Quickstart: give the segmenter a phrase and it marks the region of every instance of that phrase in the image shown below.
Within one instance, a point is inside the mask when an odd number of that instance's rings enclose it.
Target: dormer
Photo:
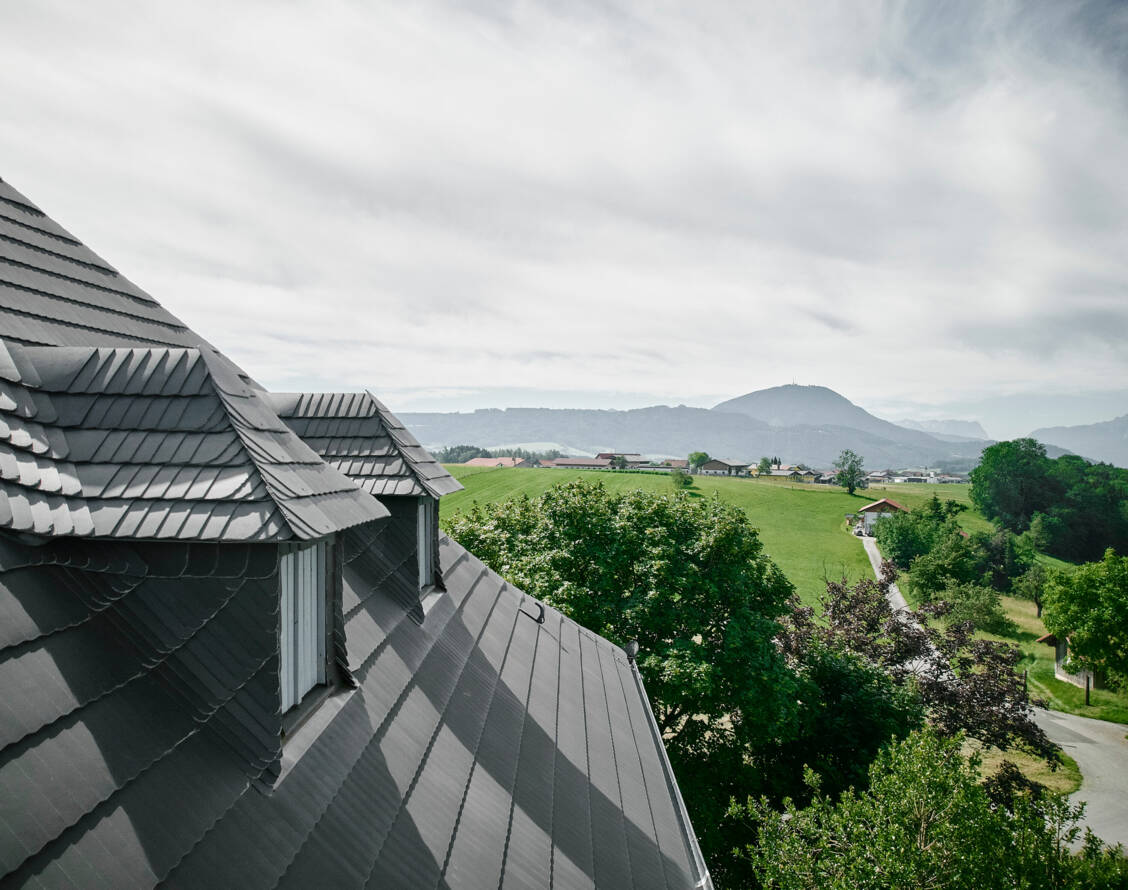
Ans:
[[[391,513],[391,522],[400,543],[403,575],[412,574],[420,595],[441,584],[438,568],[438,506],[440,497],[463,488],[404,427],[397,418],[370,392],[356,393],[296,393],[267,395],[275,411],[324,461],[352,480],[361,490],[378,497]]]

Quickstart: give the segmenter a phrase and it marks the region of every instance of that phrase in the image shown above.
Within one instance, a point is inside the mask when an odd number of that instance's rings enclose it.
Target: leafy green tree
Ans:
[[[852,585],[829,581],[816,618],[815,608],[794,603],[791,611],[783,620],[778,642],[789,664],[801,666],[808,660],[808,653],[820,648],[853,654],[886,672],[898,686],[910,688],[920,697],[929,724],[945,736],[963,732],[985,744],[1004,750],[1015,748],[1029,751],[1048,760],[1052,769],[1058,760],[1058,749],[1035,722],[1022,675],[1016,670],[1022,653],[1013,645],[975,638],[973,625],[967,622],[947,622],[943,629],[928,622],[930,618],[944,618],[951,607],[945,603],[933,604],[915,613],[892,609],[886,594],[898,575],[890,562],[883,562],[879,581],[864,578]]]
[[[1026,529],[1035,513],[1048,509],[1058,497],[1058,488],[1050,474],[1050,462],[1046,455],[1045,447],[1033,439],[1026,438],[994,444],[983,450],[979,465],[970,474],[970,497],[983,516],[1018,533]]]
[[[863,487],[865,480],[865,474],[862,458],[851,450],[847,449],[841,452],[839,456],[834,462],[834,466],[837,470],[836,483],[847,489],[848,494],[853,495],[859,487]]]
[[[687,473],[681,467],[675,467],[670,472],[670,481],[672,486],[676,491],[691,487],[693,484],[693,477]]]
[[[809,790],[802,781],[806,767],[818,773],[823,792],[833,797],[850,787],[862,788],[866,785],[868,766],[885,743],[903,737],[923,724],[925,713],[921,699],[911,684],[899,684],[885,669],[854,653],[815,642],[795,665],[800,684],[798,694],[803,706],[798,713],[796,735],[782,740],[777,746],[760,753],[767,781],[765,791],[774,801],[786,798],[804,799]]]
[[[1045,566],[1039,563],[1033,563],[1027,571],[1012,583],[1011,594],[1016,597],[1030,601],[1035,604],[1037,617],[1042,617],[1045,589],[1049,574]]]
[[[766,476],[770,475],[772,468],[772,463],[771,459],[765,456],[759,462],[757,470],[759,476]]]
[[[760,886],[774,890],[896,890],[903,888],[934,888],[940,890],[1001,890],[1015,888],[1123,887],[1128,868],[1120,848],[1109,849],[1089,834],[1082,855],[1074,856],[1069,847],[1081,834],[1077,826],[1085,807],[1052,795],[1016,793],[1005,807],[996,803],[978,778],[978,759],[961,754],[961,737],[945,738],[924,730],[886,748],[871,765],[867,791],[848,791],[837,800],[818,793],[810,806],[800,809],[791,802],[779,813],[765,801],[750,800],[731,809],[732,818],[750,820],[758,830],[758,842],[742,851],[754,866]],[[811,772],[811,784],[818,788],[817,777]]]
[[[1100,562],[1088,563],[1069,573],[1054,573],[1046,583],[1043,619],[1048,630],[1059,637],[1069,636],[1070,660],[1082,668],[1103,670],[1112,680],[1128,681],[1128,557],[1119,557],[1109,548]]]
[[[795,720],[797,682],[774,642],[793,587],[764,553],[758,535],[742,510],[715,497],[693,499],[684,494],[663,495],[641,491],[609,492],[601,483],[579,480],[553,487],[539,497],[475,506],[449,519],[448,533],[515,585],[557,607],[579,623],[619,644],[639,641],[638,664],[697,832],[712,866],[724,872],[724,859],[738,842],[722,819],[731,797],[743,798],[763,783],[757,752],[783,734]]]
[[[710,460],[710,456],[706,452],[700,451],[693,451],[688,456],[688,460],[689,466],[693,469],[697,469]]]
[[[623,469],[627,468],[628,463],[626,458],[620,454],[612,456],[610,463],[610,467],[617,469]]]

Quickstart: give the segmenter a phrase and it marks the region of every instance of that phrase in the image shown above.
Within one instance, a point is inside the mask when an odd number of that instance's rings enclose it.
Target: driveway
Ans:
[[[882,557],[878,549],[874,537],[862,536],[861,540],[874,572],[875,577],[880,578],[880,568]],[[895,609],[908,610],[908,605],[895,582],[890,588],[887,597],[891,606]]]
[[[1084,824],[1091,828],[1101,839],[1110,844],[1121,843],[1128,849],[1128,742],[1125,738],[1128,726],[1054,711],[1035,709],[1035,719],[1051,740],[1060,745],[1077,762],[1083,777],[1081,788],[1070,797],[1073,802],[1083,801],[1087,803]]]
[[[1087,805],[1082,825],[1090,828],[1108,844],[1122,843],[1128,849],[1128,741],[1125,737],[1128,729],[1125,725],[1036,708],[1035,720],[1051,740],[1062,747],[1077,763],[1082,775],[1082,787],[1070,797],[1073,802],[1085,801]],[[880,576],[881,556],[873,537],[861,537],[862,542],[876,577]],[[907,609],[903,596],[895,584],[889,589],[888,598],[894,608]]]

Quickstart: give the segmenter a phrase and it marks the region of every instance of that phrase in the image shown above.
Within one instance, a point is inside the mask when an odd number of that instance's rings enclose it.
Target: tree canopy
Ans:
[[[701,451],[693,451],[688,456],[688,462],[691,468],[698,468],[709,461],[710,457],[708,453]]]
[[[971,473],[971,498],[982,514],[1004,528],[1019,533],[1029,530],[1051,554],[1069,560],[1096,560],[1107,547],[1128,552],[1128,471],[1106,464],[1093,464],[1075,455],[1065,455],[1056,459],[1049,459],[1042,445],[1030,438],[1001,442],[984,449],[980,463]]]
[[[1119,848],[1108,849],[1088,832],[1079,856],[1072,853],[1069,845],[1081,835],[1077,826],[1084,808],[1020,782],[981,784],[977,760],[961,753],[961,737],[944,738],[926,729],[888,747],[873,761],[866,790],[848,791],[837,799],[819,793],[805,809],[789,803],[781,813],[764,800],[733,807],[733,816],[750,820],[758,827],[758,844],[747,846],[742,853],[753,862],[760,886],[774,890],[893,890],[928,887],[937,890],[984,890],[1020,888],[1123,888],[1128,880],[1128,864]],[[809,782],[818,790],[818,779],[812,772]]]
[[[1102,561],[1086,564],[1069,573],[1060,572],[1052,574],[1045,584],[1043,619],[1048,630],[1060,638],[1069,637],[1070,659],[1083,668],[1104,670],[1112,679],[1122,682],[1128,681],[1128,557],[1119,557],[1109,548]]]
[[[865,476],[862,458],[851,450],[847,449],[841,452],[833,464],[837,470],[836,483],[847,489],[848,494],[853,495],[858,488],[864,486]]]

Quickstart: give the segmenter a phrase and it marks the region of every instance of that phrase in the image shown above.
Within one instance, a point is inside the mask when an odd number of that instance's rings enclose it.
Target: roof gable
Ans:
[[[46,536],[65,535],[146,539],[257,540],[309,539],[387,515],[386,508],[326,464],[273,414],[260,392],[243,384],[236,369],[217,354],[192,348],[23,347],[0,340],[0,528]]]
[[[357,393],[271,393],[267,397],[279,417],[329,464],[348,477],[362,489],[374,495],[441,496],[463,488],[418,442],[385,405],[369,392]]]

